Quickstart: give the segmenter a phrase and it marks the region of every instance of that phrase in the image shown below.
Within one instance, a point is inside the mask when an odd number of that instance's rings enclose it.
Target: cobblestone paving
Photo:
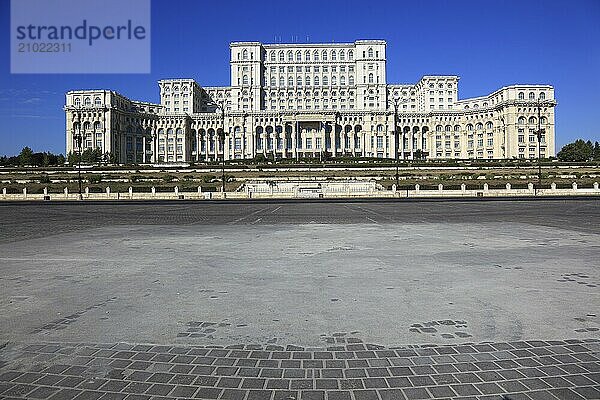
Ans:
[[[6,343],[0,352],[0,398],[7,399],[167,399],[181,398],[259,400],[389,400],[416,399],[538,399],[543,400],[600,399],[600,341],[596,339],[583,340],[502,342],[443,346],[430,345],[390,347],[361,343],[342,343],[323,348],[305,348],[291,345],[171,346],[167,345],[64,343],[20,344]]]

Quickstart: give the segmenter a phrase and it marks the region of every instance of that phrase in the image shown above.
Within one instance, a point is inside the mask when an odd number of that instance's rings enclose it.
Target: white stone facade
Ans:
[[[231,87],[203,87],[191,79],[169,79],[159,81],[160,104],[131,100],[112,90],[77,90],[66,93],[66,152],[77,150],[76,136],[82,134],[82,150],[98,148],[121,163],[192,162],[221,159],[249,159],[261,154],[270,158],[369,157],[411,159],[488,159],[533,158],[555,156],[554,132],[554,87],[547,85],[510,85],[483,97],[458,99],[458,76],[425,76],[415,84],[388,84],[386,78],[386,42],[381,40],[361,40],[353,43],[335,44],[264,44],[256,42],[236,42],[230,44]],[[539,148],[536,131],[544,129]],[[218,135],[225,132],[222,146]]]

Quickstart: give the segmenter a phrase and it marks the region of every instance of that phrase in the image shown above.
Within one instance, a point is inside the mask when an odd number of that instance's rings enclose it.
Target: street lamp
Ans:
[[[78,155],[78,198],[79,200],[83,200],[82,192],[81,169],[82,148],[82,144],[83,136],[81,130],[81,119],[80,119],[78,127],[78,131],[75,135],[76,143],[77,141]]]
[[[537,106],[538,116],[537,120],[538,124],[538,128],[535,132],[537,137],[538,145],[538,187],[541,191],[542,182],[541,149],[541,143],[542,135],[545,134],[545,129],[541,128],[541,107],[547,105],[547,103],[542,101],[538,98],[536,105]]]
[[[221,163],[222,169],[222,188],[223,196],[225,193],[225,135],[226,137],[225,128],[225,111],[224,102],[216,103],[215,102],[215,106],[220,110],[221,114],[222,123],[222,127],[221,131],[217,130],[217,133],[222,153],[222,165]]]
[[[395,146],[395,157],[396,171],[395,175],[396,189],[397,190],[399,186],[399,156],[398,152],[399,146],[399,136],[397,128],[397,120],[398,106],[407,102],[407,100],[405,99],[401,101],[399,97],[393,97],[394,115],[394,124]]]

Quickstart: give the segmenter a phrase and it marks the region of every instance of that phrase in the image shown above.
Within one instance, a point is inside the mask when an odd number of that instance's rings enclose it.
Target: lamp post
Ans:
[[[545,102],[542,102],[541,99],[538,99],[537,103],[538,119],[537,117],[538,126],[536,132],[537,139],[538,143],[538,189],[541,190],[542,182],[542,176],[541,155],[541,143],[542,135],[545,134],[545,129],[541,129],[541,106],[545,106]]]
[[[222,161],[221,165],[222,169],[222,189],[223,195],[225,192],[225,135],[226,137],[225,128],[225,108],[223,102],[219,103],[215,103],[217,109],[220,109],[222,122],[222,127],[221,131],[217,131],[217,133],[222,152]]]
[[[398,190],[399,184],[399,156],[398,152],[399,146],[399,136],[397,128],[397,119],[398,107],[399,105],[407,102],[407,100],[400,101],[400,97],[393,97],[394,115],[394,124],[395,146],[395,161],[396,169],[395,178],[396,190]]]
[[[81,119],[80,119],[78,127],[78,131],[75,136],[76,141],[79,155],[78,153],[78,198],[79,200],[83,200],[82,192],[81,169],[82,147],[82,143],[83,135],[81,131]]]

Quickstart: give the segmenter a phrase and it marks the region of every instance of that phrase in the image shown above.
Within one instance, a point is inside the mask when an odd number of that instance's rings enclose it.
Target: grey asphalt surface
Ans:
[[[299,398],[310,399],[499,398],[508,392],[514,398],[599,398],[600,278],[600,203],[593,199],[498,201],[238,202],[0,203],[0,346],[0,398],[70,398],[92,396],[111,398],[166,396],[172,398]],[[154,373],[186,370],[181,365],[206,366],[202,373],[185,372],[195,378],[180,388],[173,386],[154,393],[147,381]],[[141,384],[143,392],[83,387],[80,381],[72,393],[61,381],[66,376]],[[243,363],[268,369],[260,387],[245,387]],[[296,365],[281,360],[316,359],[318,353],[333,360],[364,359],[364,364],[344,361],[328,367],[323,361]],[[466,344],[489,342],[492,347],[472,347],[471,357],[458,357]],[[358,375],[350,388],[348,371],[361,365],[365,376]],[[406,381],[390,380],[401,365],[411,378]],[[284,375],[286,366],[301,374],[305,384]],[[486,383],[486,377],[496,384],[467,389],[455,385]],[[463,382],[462,376],[473,368],[476,382]],[[542,357],[570,353],[569,358],[552,357],[546,365]],[[229,349],[207,359],[211,348]],[[437,382],[444,368],[455,374]],[[131,367],[132,360],[144,361],[142,370]],[[254,362],[241,360],[260,350]],[[400,354],[398,349],[416,349],[414,354]],[[525,380],[553,378],[544,384]],[[167,354],[188,354],[176,361]],[[525,360],[510,367],[500,362]],[[198,376],[212,376],[209,380],[198,383]],[[422,369],[421,357],[432,357],[426,364]],[[457,364],[472,363],[464,372]],[[232,367],[225,372],[215,365]],[[70,366],[60,372],[56,365]],[[492,365],[475,365],[490,360]]]

